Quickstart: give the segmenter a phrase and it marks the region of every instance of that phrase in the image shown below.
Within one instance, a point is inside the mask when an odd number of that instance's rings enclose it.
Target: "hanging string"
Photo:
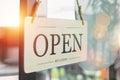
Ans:
[[[35,15],[36,17],[36,13],[41,2],[41,0],[36,0],[34,4],[32,9],[31,16],[33,16],[32,19],[32,23],[34,20]],[[81,7],[79,4],[78,0],[76,0],[78,8],[78,12],[81,20],[82,21],[82,25],[84,25],[84,20],[83,20]]]
[[[31,16],[33,16],[32,19],[32,24],[36,15],[36,13],[38,10],[38,8],[41,2],[41,0],[36,0],[34,4],[31,12]]]
[[[78,10],[79,15],[82,22],[82,25],[84,25],[84,21],[82,16],[82,12],[81,7],[79,4],[78,0],[76,0],[77,4]]]

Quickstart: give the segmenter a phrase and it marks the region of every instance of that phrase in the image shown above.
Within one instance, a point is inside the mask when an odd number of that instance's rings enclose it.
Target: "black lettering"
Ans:
[[[67,42],[66,39],[67,35],[70,39],[71,37],[71,35],[69,34],[62,34],[63,38],[63,52],[61,53],[67,53],[71,52],[71,47],[69,47],[69,42],[70,44],[69,40],[69,38]],[[69,50],[66,50],[66,44],[69,48]],[[68,49],[68,48],[67,47],[67,49]]]
[[[33,45],[33,49],[36,56],[41,57],[43,57],[46,53],[48,49],[48,42],[47,37],[43,34],[38,34],[35,38]],[[45,50],[41,56],[37,51],[36,45],[37,41],[37,40],[39,37],[43,37],[45,40],[46,45],[45,46]]]
[[[75,42],[77,42],[77,44],[80,50],[81,50],[82,40],[82,34],[78,34],[80,35],[80,43],[78,40],[75,34],[72,34],[74,38],[72,39],[74,39],[73,42],[73,51],[71,52],[76,52],[75,46]]]
[[[56,53],[54,51],[54,47],[58,45],[60,41],[60,36],[57,34],[51,34],[52,38],[52,53],[49,55],[55,55]],[[56,36],[58,40],[55,44],[55,35]]]

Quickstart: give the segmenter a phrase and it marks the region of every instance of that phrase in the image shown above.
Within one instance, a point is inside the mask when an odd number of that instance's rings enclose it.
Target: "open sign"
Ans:
[[[24,39],[24,69],[26,73],[34,72],[43,70],[48,69],[54,67],[70,64],[79,62],[84,61],[86,60],[87,56],[87,26],[85,25],[83,26],[81,22],[81,21],[70,20],[54,19],[39,18],[35,18],[35,19],[34,23],[31,23],[32,18],[31,17],[27,17],[25,23],[25,29],[24,34],[25,32]]]

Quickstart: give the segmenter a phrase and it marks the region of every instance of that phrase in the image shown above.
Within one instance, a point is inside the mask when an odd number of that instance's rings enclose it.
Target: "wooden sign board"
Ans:
[[[75,63],[79,62],[84,61],[87,59],[87,26],[85,25],[83,26],[81,22],[82,21],[72,20],[54,19],[36,17],[32,23],[32,17],[27,17],[25,21],[24,32],[24,69],[25,73],[28,73],[35,72],[47,69],[64,65]]]

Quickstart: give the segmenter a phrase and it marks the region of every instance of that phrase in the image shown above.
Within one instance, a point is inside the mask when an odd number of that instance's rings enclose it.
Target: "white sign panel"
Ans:
[[[36,72],[39,71],[55,67],[65,65],[79,62],[84,61],[87,59],[87,27],[85,24],[84,27],[81,23],[81,21],[69,20],[58,19],[54,19],[38,18],[39,17],[35,18],[35,19],[33,23],[31,22],[32,18],[31,17],[27,17],[25,22],[24,37],[24,69],[26,73]]]

